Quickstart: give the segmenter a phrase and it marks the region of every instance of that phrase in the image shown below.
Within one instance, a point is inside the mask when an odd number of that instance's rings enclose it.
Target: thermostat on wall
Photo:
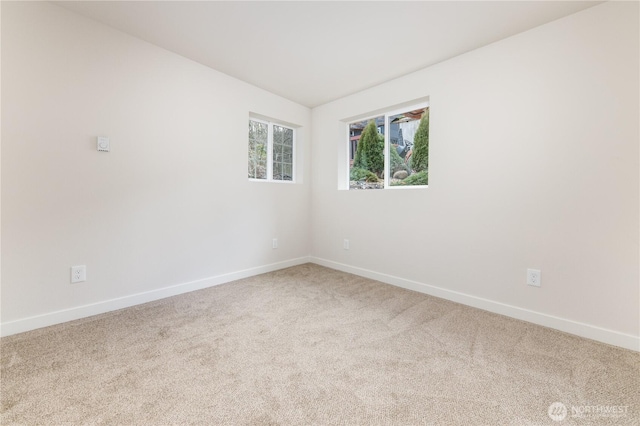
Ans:
[[[109,152],[110,150],[110,141],[108,137],[98,137],[97,140],[97,150],[100,151]]]

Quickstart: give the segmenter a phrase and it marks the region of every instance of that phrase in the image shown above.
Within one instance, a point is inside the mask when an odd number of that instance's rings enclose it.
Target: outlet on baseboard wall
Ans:
[[[343,246],[344,250],[350,250],[350,243],[349,239],[344,239],[343,242]]]
[[[527,269],[527,284],[531,286],[541,287],[541,271],[536,269]]]
[[[77,283],[86,281],[86,265],[78,265],[76,266],[72,266],[71,269],[71,283]]]
[[[277,238],[273,238],[272,241],[272,247],[273,249],[277,249],[278,247],[278,240]]]

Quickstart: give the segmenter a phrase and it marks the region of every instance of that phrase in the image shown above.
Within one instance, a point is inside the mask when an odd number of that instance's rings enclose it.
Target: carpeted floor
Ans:
[[[197,424],[316,425],[565,425],[640,424],[640,353],[614,347],[311,264],[307,264],[107,314],[0,339],[2,425],[74,425],[97,424],[145,425]],[[561,402],[568,411],[563,421],[554,421],[548,413],[551,403]],[[563,409],[558,404],[551,414],[562,417]]]

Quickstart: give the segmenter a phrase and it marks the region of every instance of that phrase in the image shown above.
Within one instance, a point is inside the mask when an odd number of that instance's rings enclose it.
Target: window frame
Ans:
[[[351,125],[360,122],[383,117],[384,129],[384,158],[383,187],[378,189],[426,189],[430,185],[390,185],[390,177],[388,172],[390,165],[390,157],[389,153],[390,145],[390,134],[391,128],[389,121],[390,117],[396,115],[416,110],[430,107],[430,100],[423,100],[423,101],[402,106],[379,110],[376,113],[364,115],[357,119],[350,120],[346,122],[346,127],[347,141],[346,145],[347,157],[347,190],[351,190],[350,186],[351,158],[352,141],[351,140]],[[364,190],[359,188],[358,192]],[[368,192],[368,190],[363,191]]]
[[[267,120],[249,115],[249,125],[252,121],[267,125],[267,143],[266,147],[267,155],[267,163],[266,178],[260,178],[248,177],[248,180],[254,182],[292,183],[296,183],[296,128],[290,125],[277,121]],[[274,166],[273,168],[274,132],[273,126],[278,126],[292,131],[292,161],[291,180],[279,179],[274,179],[273,174]],[[249,155],[249,142],[247,145],[247,158]]]

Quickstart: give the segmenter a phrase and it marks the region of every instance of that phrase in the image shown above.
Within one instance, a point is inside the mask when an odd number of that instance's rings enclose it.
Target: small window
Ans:
[[[248,179],[275,181],[294,181],[295,167],[294,161],[295,155],[295,129],[283,125],[252,118],[249,121]]]
[[[349,189],[380,189],[394,187],[428,186],[429,142],[429,106],[424,104],[393,111],[349,124]]]

